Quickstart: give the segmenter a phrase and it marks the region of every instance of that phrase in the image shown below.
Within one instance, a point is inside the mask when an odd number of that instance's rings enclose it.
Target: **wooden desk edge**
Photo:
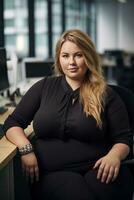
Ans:
[[[6,139],[5,135],[0,141],[0,155],[1,153],[0,158],[0,170],[2,170],[13,158],[16,154],[17,153],[17,149],[16,145],[15,145]],[[34,135],[32,130],[30,133],[27,131],[26,130],[26,134],[28,138],[30,138]]]
[[[17,147],[6,139],[5,135],[0,141],[0,155],[1,153],[0,158],[0,170],[4,168],[13,158],[16,154],[17,150]]]

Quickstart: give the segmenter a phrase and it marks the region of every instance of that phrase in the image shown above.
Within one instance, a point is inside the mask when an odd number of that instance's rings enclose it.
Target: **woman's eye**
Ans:
[[[82,58],[82,54],[77,54],[76,56],[80,58],[81,56]]]
[[[62,55],[62,57],[67,58],[69,56],[67,55]]]

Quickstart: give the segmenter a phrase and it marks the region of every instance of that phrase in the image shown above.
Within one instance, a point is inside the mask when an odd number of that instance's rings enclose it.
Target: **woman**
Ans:
[[[55,59],[55,68],[59,75],[54,77],[45,78],[34,85],[25,95],[13,113],[5,122],[6,137],[17,146],[21,155],[22,166],[27,176],[29,176],[32,183],[35,178],[38,182],[37,197],[40,193],[40,199],[65,200],[118,200],[120,199],[131,200],[132,196],[133,184],[131,175],[126,166],[121,165],[121,161],[125,159],[129,154],[132,140],[132,135],[130,131],[127,113],[124,105],[120,98],[106,83],[102,75],[98,56],[95,49],[94,45],[91,40],[86,34],[79,30],[69,30],[64,33],[57,43]],[[26,137],[23,130],[28,126],[33,119],[33,126],[36,137],[34,148]]]

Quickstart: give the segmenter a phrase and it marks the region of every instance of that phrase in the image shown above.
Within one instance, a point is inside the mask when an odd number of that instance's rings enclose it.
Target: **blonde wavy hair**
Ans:
[[[97,53],[94,45],[89,36],[81,31],[77,29],[72,29],[74,30],[69,30],[63,33],[57,43],[56,48],[55,61],[54,65],[56,74],[58,73],[58,74],[62,75],[64,74],[59,60],[61,48],[64,42],[69,41],[73,42],[74,43],[82,50],[84,57],[85,63],[88,69],[84,79],[80,87],[80,102],[82,103],[84,112],[86,113],[86,116],[93,116],[96,120],[97,124],[100,128],[102,127],[101,112],[103,111],[104,105],[104,99],[106,88],[106,82],[102,74],[102,72],[100,64],[99,57]]]

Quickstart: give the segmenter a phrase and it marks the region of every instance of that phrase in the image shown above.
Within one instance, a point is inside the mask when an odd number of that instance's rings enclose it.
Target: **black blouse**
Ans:
[[[33,128],[37,138],[35,149],[40,163],[46,170],[53,170],[69,166],[73,164],[86,163],[92,163],[108,152],[113,144],[118,143],[124,143],[131,146],[131,134],[129,126],[127,111],[124,104],[116,92],[109,87],[108,86],[105,102],[104,112],[101,114],[103,125],[101,130],[97,125],[96,120],[91,116],[87,117],[83,111],[83,107],[79,101],[79,88],[73,91],[67,82],[64,76],[52,77],[45,78],[33,85],[30,89],[24,96],[13,113],[8,117],[4,125],[6,131],[11,127],[16,126],[22,127],[24,129],[33,121]]]

